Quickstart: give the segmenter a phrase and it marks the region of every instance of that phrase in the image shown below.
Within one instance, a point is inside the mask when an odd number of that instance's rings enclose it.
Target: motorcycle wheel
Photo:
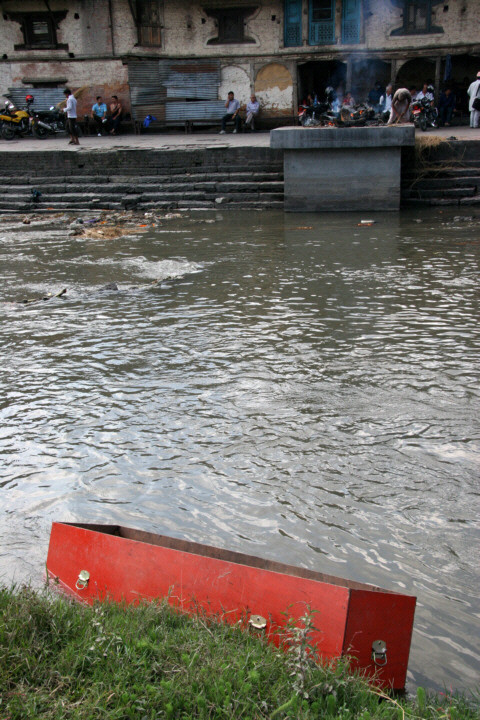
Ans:
[[[10,126],[6,124],[3,124],[1,129],[1,133],[2,137],[6,140],[12,140],[16,137],[16,133],[15,129]]]
[[[34,125],[33,131],[34,135],[39,139],[44,139],[48,136],[49,132],[47,129],[41,126],[36,125],[35,127]]]
[[[419,122],[421,130],[424,132],[427,130],[427,123],[425,118],[423,117],[422,117]]]

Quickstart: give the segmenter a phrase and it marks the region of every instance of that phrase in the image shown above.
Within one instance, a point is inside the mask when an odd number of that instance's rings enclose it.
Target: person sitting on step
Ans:
[[[222,127],[220,134],[226,134],[226,123],[233,121],[235,126],[233,133],[239,132],[241,128],[241,118],[239,113],[240,107],[239,101],[234,98],[234,92],[230,91],[228,94],[228,98],[225,104],[225,107],[227,111],[225,115],[222,118]]]
[[[252,132],[255,131],[255,119],[258,115],[260,107],[257,99],[256,98],[255,94],[252,94],[249,102],[246,107],[246,114],[245,127],[249,127]]]

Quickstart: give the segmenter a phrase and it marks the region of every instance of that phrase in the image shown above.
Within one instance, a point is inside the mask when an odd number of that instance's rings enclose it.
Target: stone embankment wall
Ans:
[[[15,212],[55,210],[136,209],[141,210],[187,208],[213,209],[220,207],[252,208],[256,209],[283,208],[283,154],[268,148],[248,147],[169,150],[147,150],[131,149],[101,152],[38,151],[27,154],[23,152],[0,152],[0,159],[4,181],[0,190],[0,212]]]
[[[267,209],[284,209],[283,151],[269,148],[242,147],[234,148],[183,149],[179,150],[128,149],[115,151],[75,152],[68,151],[0,152],[0,160],[4,181],[0,189],[0,212],[18,212],[60,210],[136,209],[140,210],[242,208]],[[480,143],[452,141],[428,145],[421,151],[405,147],[402,152],[402,205],[480,205]]]

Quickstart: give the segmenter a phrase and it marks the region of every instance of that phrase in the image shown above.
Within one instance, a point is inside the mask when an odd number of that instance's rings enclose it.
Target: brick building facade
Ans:
[[[67,85],[78,92],[80,113],[88,112],[96,95],[121,97],[127,110],[139,117],[153,111],[163,119],[187,112],[186,103],[195,103],[200,113],[205,104],[217,102],[232,88],[239,99],[245,102],[254,90],[261,102],[263,116],[276,123],[293,121],[299,100],[312,90],[320,93],[327,84],[353,92],[355,99],[363,99],[375,81],[418,87],[427,79],[438,89],[447,75],[459,86],[472,81],[480,67],[480,9],[478,0],[256,0],[99,0],[2,0],[0,7],[1,72],[0,93],[5,94],[11,88],[35,89],[39,96],[48,89],[62,89]]]

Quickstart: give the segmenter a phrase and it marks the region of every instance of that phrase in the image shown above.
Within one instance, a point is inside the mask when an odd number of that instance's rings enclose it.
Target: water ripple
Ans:
[[[31,577],[40,582],[52,519],[117,523],[185,537],[417,594],[418,604],[409,675],[410,682],[436,687],[472,685],[480,667],[473,647],[480,617],[478,460],[480,452],[478,291],[480,248],[468,242],[478,223],[451,224],[446,213],[425,215],[420,225],[412,215],[379,215],[376,226],[357,233],[359,220],[349,215],[310,216],[300,222],[280,213],[233,214],[177,218],[139,237],[78,243],[57,226],[0,224],[1,290],[0,442],[2,449],[0,531],[0,578]],[[19,301],[58,291],[67,286],[66,296],[23,306]],[[100,290],[115,281],[118,292]]]

